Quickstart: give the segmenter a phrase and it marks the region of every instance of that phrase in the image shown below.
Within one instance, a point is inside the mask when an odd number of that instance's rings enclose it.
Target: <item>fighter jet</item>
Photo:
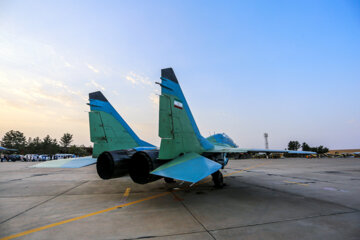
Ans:
[[[172,68],[161,69],[161,82],[159,83],[161,90],[159,105],[159,136],[161,140],[160,148],[139,138],[100,91],[89,94],[89,102],[90,110],[89,115],[90,137],[94,145],[92,156],[82,158],[55,160],[35,165],[34,167],[63,167],[77,168],[96,163],[97,173],[103,179],[109,179],[121,177],[128,174],[135,183],[144,184],[163,178],[168,182],[172,182],[174,179],[189,182],[193,184],[211,175],[216,187],[223,187],[223,177],[221,171],[228,163],[227,153],[247,153],[251,152],[305,154],[314,154],[314,152],[264,149],[251,149],[239,148],[230,137],[225,134],[214,134],[206,139],[201,135],[178,81]]]
[[[189,182],[193,184],[211,175],[216,187],[223,187],[223,177],[221,171],[228,163],[227,153],[234,153],[258,152],[273,153],[311,154],[315,152],[260,149],[250,149],[238,148],[231,138],[224,134],[214,134],[206,139],[201,135],[178,81],[172,68],[168,68],[161,71],[161,82],[159,83],[161,90],[159,105],[159,136],[161,140],[160,148],[140,140],[100,92],[90,94],[90,104],[91,108],[90,119],[91,139],[94,143],[94,155],[99,154],[97,160],[97,170],[100,177],[106,179],[120,177],[128,173],[134,182],[144,184],[163,178],[167,181],[174,179]]]

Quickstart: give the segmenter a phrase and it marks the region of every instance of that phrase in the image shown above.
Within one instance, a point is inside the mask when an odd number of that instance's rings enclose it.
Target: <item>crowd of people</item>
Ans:
[[[54,160],[68,158],[73,158],[77,157],[76,155],[72,154],[62,154],[48,155],[30,154],[22,155],[10,154],[12,155],[6,154],[1,154],[0,157],[1,162],[8,161],[39,161]]]

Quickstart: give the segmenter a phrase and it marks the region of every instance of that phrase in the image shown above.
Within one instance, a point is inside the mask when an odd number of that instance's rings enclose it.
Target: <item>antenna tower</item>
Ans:
[[[268,138],[268,133],[264,133],[265,143],[265,149],[269,149]]]

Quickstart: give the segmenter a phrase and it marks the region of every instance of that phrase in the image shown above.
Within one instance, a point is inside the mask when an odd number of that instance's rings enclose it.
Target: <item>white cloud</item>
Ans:
[[[97,69],[93,66],[89,64],[87,64],[87,67],[95,73],[99,73],[99,70]]]
[[[62,132],[71,131],[77,136],[84,136],[79,142],[83,143],[89,141],[87,136],[88,132],[88,127],[87,114],[84,112],[89,109],[86,105],[87,97],[90,88],[86,87],[86,83],[92,74],[84,65],[84,60],[75,58],[77,56],[63,56],[61,53],[65,52],[57,49],[53,46],[27,36],[12,35],[3,31],[0,34],[0,79],[1,85],[0,106],[0,135],[4,132],[10,129],[16,129],[21,130],[31,136],[38,136],[45,132],[50,133],[52,137],[56,137]],[[91,85],[100,86],[94,81]],[[66,60],[71,58],[71,62]]]
[[[65,66],[70,68],[73,67],[69,62],[65,61],[64,62]]]
[[[65,90],[68,93],[79,97],[86,101],[88,99],[79,91],[77,91],[73,90],[73,88],[60,81],[50,79],[46,79],[45,82],[46,83],[50,86],[55,87],[59,89]]]
[[[351,118],[353,119],[349,119],[347,122],[348,124],[354,127],[360,127],[360,121],[355,118]]]
[[[89,81],[91,82],[86,83],[87,86],[91,86],[91,85],[98,89],[102,89],[100,90],[105,91],[105,87],[104,87],[98,83],[94,80]]]
[[[154,104],[152,105],[156,108],[158,108],[159,104],[159,96],[157,94],[153,93],[151,93],[149,97],[149,100]]]
[[[0,99],[7,102],[8,107],[14,106],[16,108],[24,108],[28,107],[30,109],[42,109],[46,108],[51,109],[56,106],[53,104],[59,104],[60,106],[69,107],[79,104],[86,101],[85,95],[79,91],[75,91],[64,83],[59,81],[44,77],[28,75],[26,77],[20,73],[14,73],[10,71],[4,73],[0,68],[0,77],[2,80],[3,85],[7,90],[1,94]]]
[[[138,85],[151,85],[152,83],[149,79],[148,77],[132,72],[129,72],[125,78],[133,84]]]
[[[0,35],[0,79],[2,91],[0,95],[0,135],[9,129],[23,130],[27,136],[38,136],[45,132],[49,133],[53,137],[58,137],[63,132],[71,131],[76,136],[80,136],[79,143],[89,143],[88,121],[86,111],[88,111],[87,100],[87,94],[95,89],[105,91],[105,87],[111,80],[112,88],[107,90],[114,95],[114,100],[118,101],[125,96],[132,99],[147,102],[148,105],[152,104],[154,108],[158,108],[158,97],[154,92],[155,85],[146,76],[132,72],[125,75],[117,70],[112,70],[111,66],[95,65],[88,64],[90,56],[86,59],[81,58],[63,49],[59,49],[56,45],[51,45],[41,40],[24,35],[12,35],[2,31]],[[133,92],[127,91],[129,83],[142,87]],[[121,80],[114,84],[114,79]]]

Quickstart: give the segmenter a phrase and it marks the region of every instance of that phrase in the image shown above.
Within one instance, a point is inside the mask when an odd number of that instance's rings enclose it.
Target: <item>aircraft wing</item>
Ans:
[[[222,167],[221,164],[215,162],[207,158],[196,153],[187,153],[168,162],[162,165],[156,169],[151,172],[151,174],[158,175],[164,177],[195,183],[199,181],[213,173],[217,171]]]
[[[3,147],[0,146],[0,151],[17,151],[17,149],[10,149]]]
[[[215,145],[213,149],[205,151],[207,152],[205,153],[244,153],[248,152],[247,149],[239,148],[235,148],[223,146],[219,146]]]
[[[74,158],[62,159],[46,161],[32,166],[30,167],[41,168],[79,168],[94,164],[97,162],[97,159],[90,156],[86,157]]]
[[[282,150],[266,149],[247,149],[246,148],[247,152],[252,152],[257,153],[255,152],[264,153],[281,153],[298,154],[316,154],[316,152],[308,151],[300,151],[286,150]]]
[[[205,151],[208,153],[212,152],[212,153],[216,152],[221,153],[280,153],[299,154],[316,154],[316,152],[306,151],[300,151],[284,150],[264,149],[259,149],[241,148],[223,147],[215,146],[215,148],[211,150]]]

